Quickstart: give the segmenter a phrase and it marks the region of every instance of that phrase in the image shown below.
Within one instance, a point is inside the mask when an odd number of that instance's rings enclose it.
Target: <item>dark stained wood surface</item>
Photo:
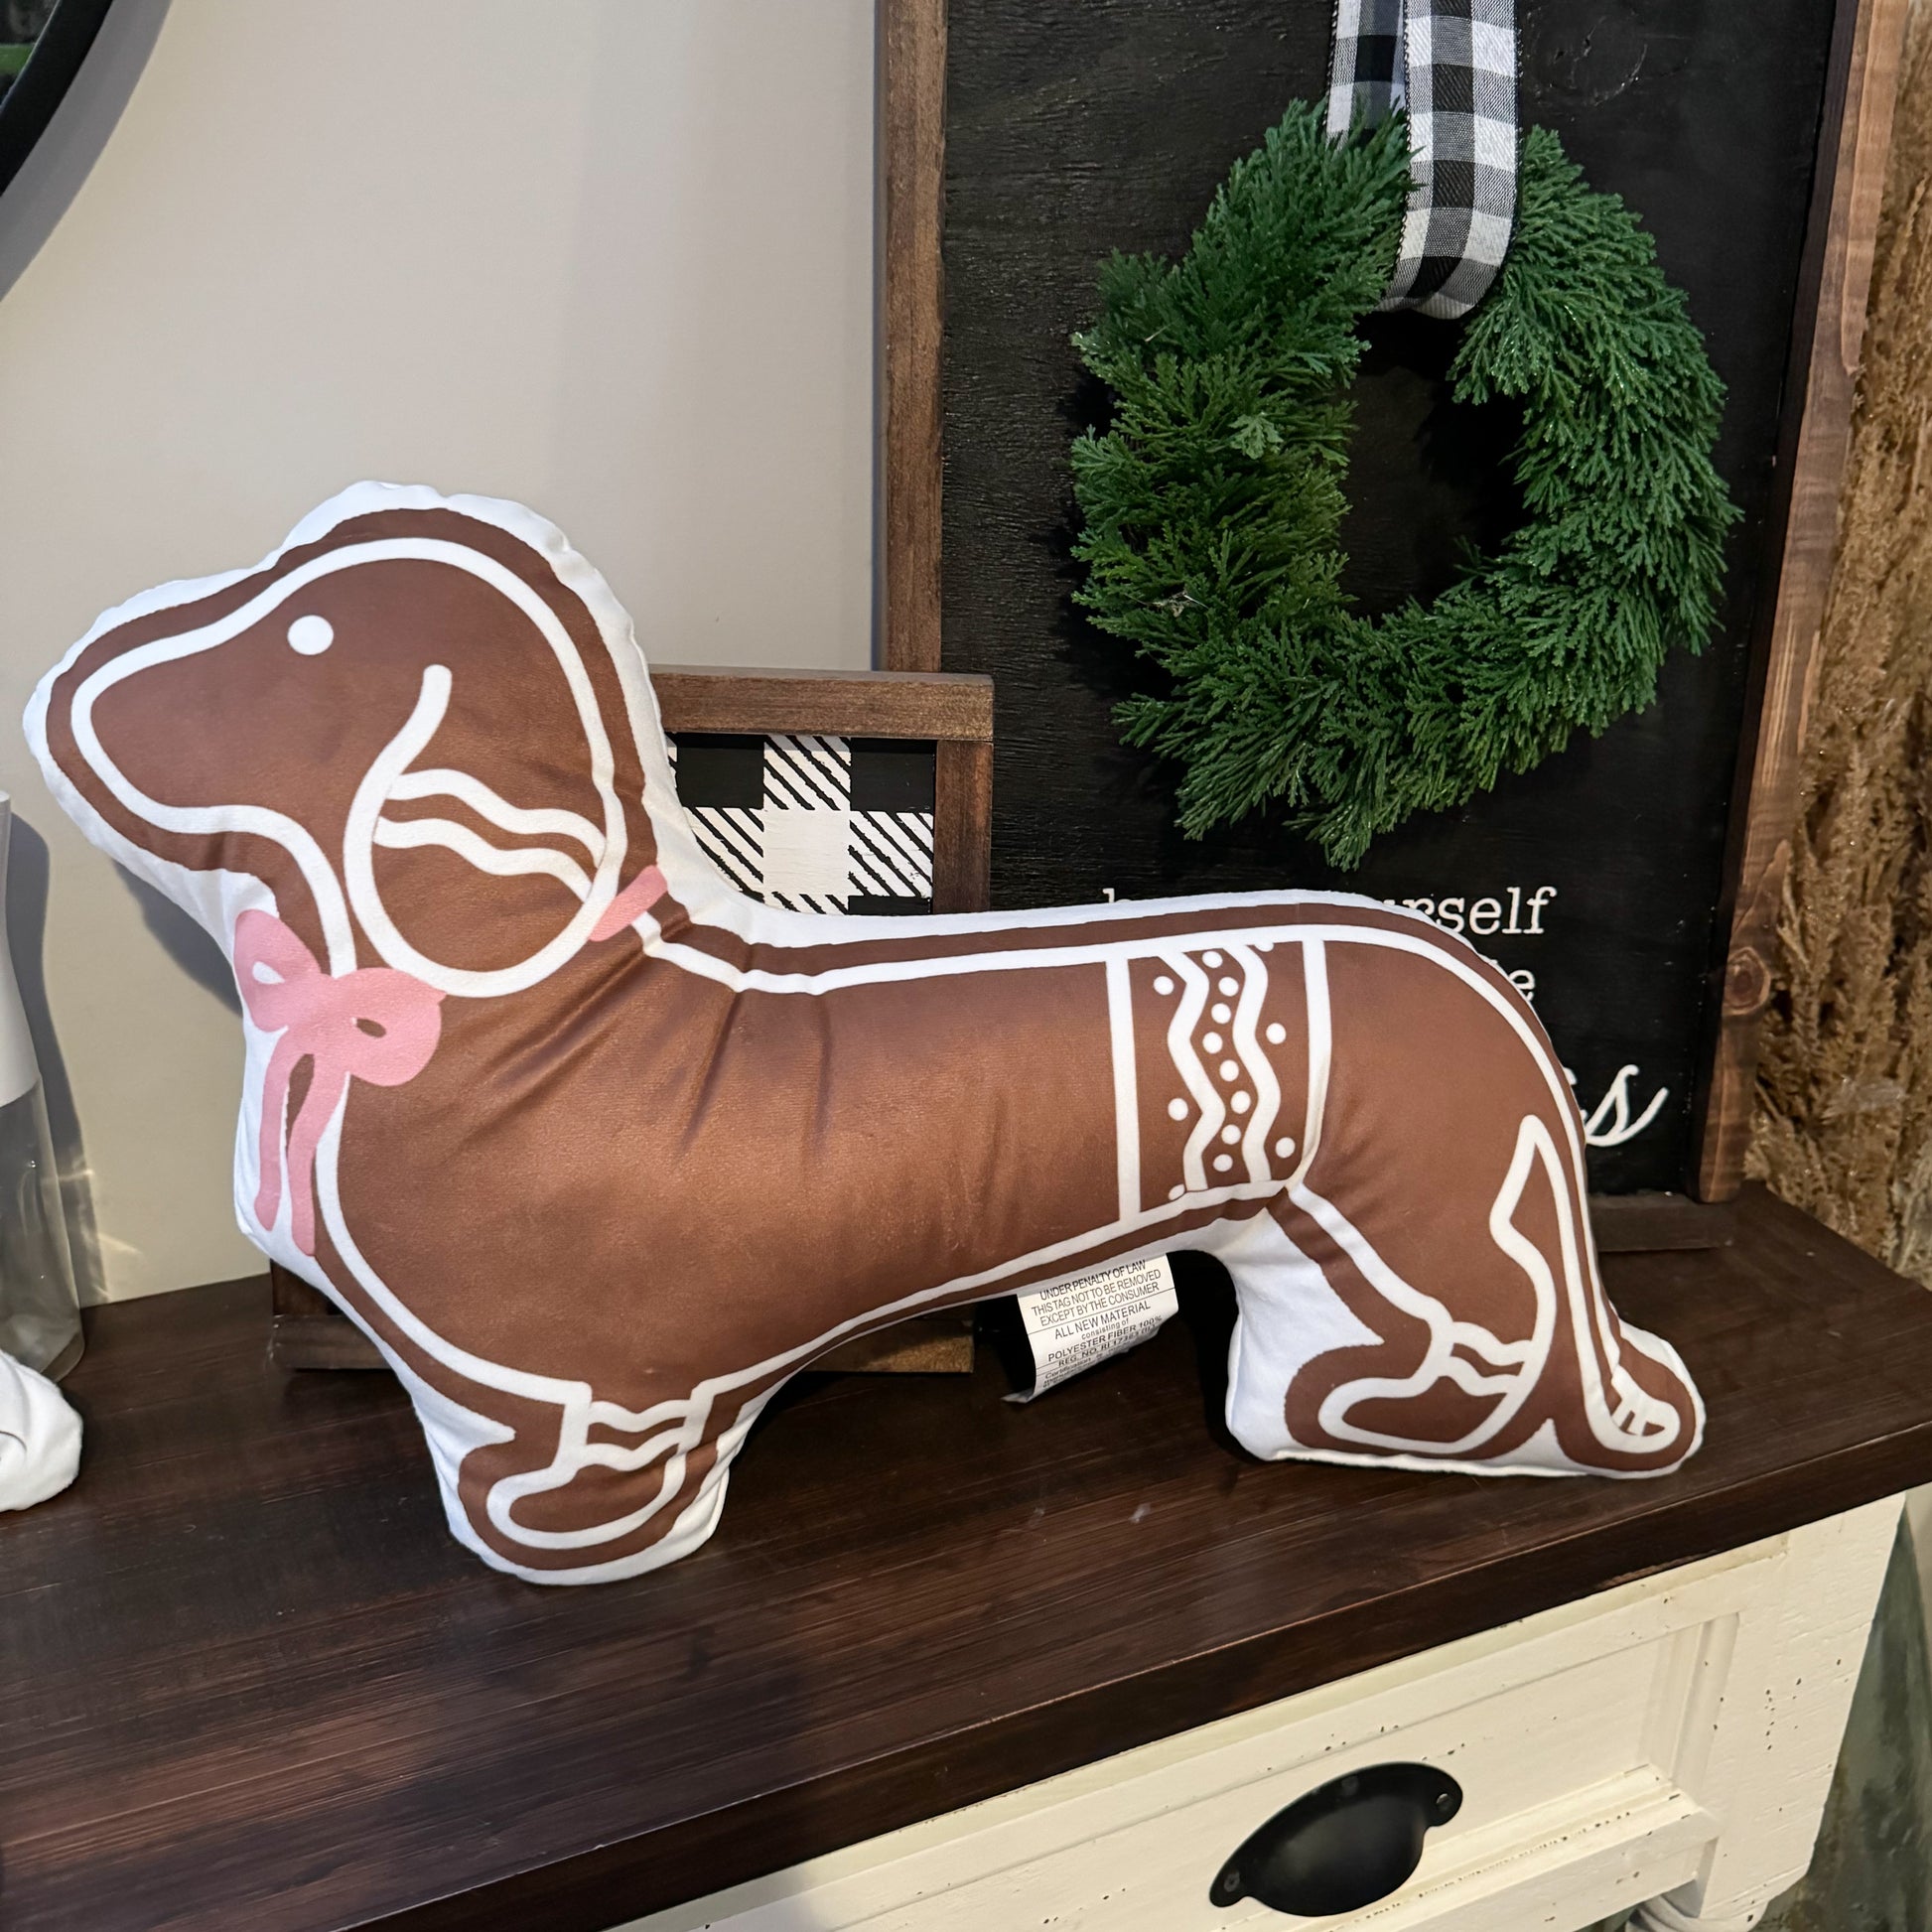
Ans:
[[[266,1363],[260,1280],[102,1310],[69,1387],[90,1432],[78,1486],[0,1527],[0,1922],[11,1932],[276,1932],[356,1926],[594,1929],[1158,1737],[1932,1479],[1932,1300],[1758,1190],[1745,1193],[1730,1247],[1614,1259],[1609,1280],[1623,1311],[1678,1342],[1711,1403],[1708,1447],[1679,1476],[1648,1482],[1495,1480],[1249,1462],[1216,1426],[1226,1307],[1212,1280],[1189,1283],[1184,1317],[1135,1353],[1019,1410],[988,1361],[972,1379],[836,1378],[802,1391],[750,1444],[716,1539],[681,1565],[629,1584],[547,1590],[489,1573],[450,1542],[402,1394],[386,1377],[280,1374]]]
[[[993,727],[993,681],[984,675],[801,669],[755,669],[652,665],[651,676],[665,730],[670,733],[794,733],[959,741],[990,741]]]
[[[994,752],[990,738],[978,742],[942,741],[936,746],[933,897],[935,912],[982,911],[991,905],[991,824]]]
[[[1732,1239],[1734,1216],[1731,1202],[1708,1203],[1669,1191],[1616,1195],[1590,1195],[1589,1203],[1593,1234],[1600,1254],[1636,1253],[1672,1249],[1691,1249],[1726,1245]]]
[[[295,1370],[385,1370],[387,1365],[377,1346],[319,1291],[281,1267],[271,1263],[268,1274],[269,1355],[274,1367]]]
[[[1760,1024],[1772,994],[1776,935],[1798,806],[1801,756],[1818,639],[1828,597],[1857,381],[1909,0],[1865,0],[1843,8],[1835,60],[1845,66],[1826,97],[1843,103],[1834,141],[1835,169],[1820,172],[1799,306],[1812,322],[1795,340],[1774,521],[1783,518],[1784,534],[1776,597],[1746,706],[1722,917],[1729,930],[1713,1049],[1701,1097],[1697,1188],[1707,1201],[1729,1198],[1740,1186],[1752,1116]]]
[[[879,0],[878,70],[882,252],[879,325],[879,662],[888,670],[936,672],[940,665],[941,370],[943,323],[942,243],[948,0]]]

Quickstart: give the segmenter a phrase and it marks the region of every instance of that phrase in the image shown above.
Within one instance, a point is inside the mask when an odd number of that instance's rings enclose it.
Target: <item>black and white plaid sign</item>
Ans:
[[[1515,0],[1337,0],[1327,128],[1334,138],[1406,106],[1413,180],[1396,270],[1382,309],[1414,308],[1430,316],[1452,319],[1467,313],[1487,291],[1506,254],[1513,225],[1517,168]]]
[[[673,738],[670,750],[679,792],[702,850],[739,891],[787,909],[818,912],[907,913],[931,910],[933,864],[934,748],[926,743],[779,734],[749,736],[686,733]]]

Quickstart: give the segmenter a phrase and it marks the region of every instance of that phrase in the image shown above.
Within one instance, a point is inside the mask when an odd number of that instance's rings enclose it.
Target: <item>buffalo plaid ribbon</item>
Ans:
[[[1340,140],[1356,125],[1373,123],[1406,106],[1413,182],[1395,274],[1381,306],[1450,319],[1465,315],[1485,294],[1505,258],[1513,224],[1517,170],[1515,0],[1337,0],[1328,116],[1329,136]]]

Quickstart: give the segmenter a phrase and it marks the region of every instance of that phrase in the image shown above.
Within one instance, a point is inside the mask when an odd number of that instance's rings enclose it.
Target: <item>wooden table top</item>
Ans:
[[[1932,1300],[1760,1192],[1749,1195],[1728,1249],[1616,1257],[1607,1267],[1618,1306],[1679,1343],[1711,1406],[1708,1447],[1679,1476],[1648,1482],[1503,1480],[1253,1463],[1217,1423],[1228,1298],[1208,1284],[1153,1343],[1023,1409],[990,1358],[973,1377],[820,1378],[767,1421],[741,1460],[718,1536],[693,1558],[634,1582],[564,1590],[488,1572],[448,1538],[407,1404],[386,1375],[271,1370],[265,1285],[250,1281],[100,1310],[69,1387],[89,1428],[83,1473],[66,1497],[0,1524],[0,1920],[10,1932],[356,1927],[600,1928],[1117,1751],[1932,1479]]]

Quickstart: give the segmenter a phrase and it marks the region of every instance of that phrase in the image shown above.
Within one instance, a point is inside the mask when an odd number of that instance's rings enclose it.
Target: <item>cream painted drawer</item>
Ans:
[[[1808,1861],[1897,1515],[1895,1499],[1661,1576],[1131,1752],[637,1922],[621,1932],[1190,1932],[1278,1924],[1383,1932],[1571,1932],[1603,1914],[1664,1893],[1722,1920],[1744,1917],[1796,1877]],[[1393,1897],[1341,1918],[1290,1920],[1251,1899],[1221,1911],[1206,1896],[1222,1862],[1253,1829],[1305,1792],[1350,1769],[1410,1759],[1449,1770],[1465,1794],[1458,1816],[1431,1834],[1419,1870]]]

